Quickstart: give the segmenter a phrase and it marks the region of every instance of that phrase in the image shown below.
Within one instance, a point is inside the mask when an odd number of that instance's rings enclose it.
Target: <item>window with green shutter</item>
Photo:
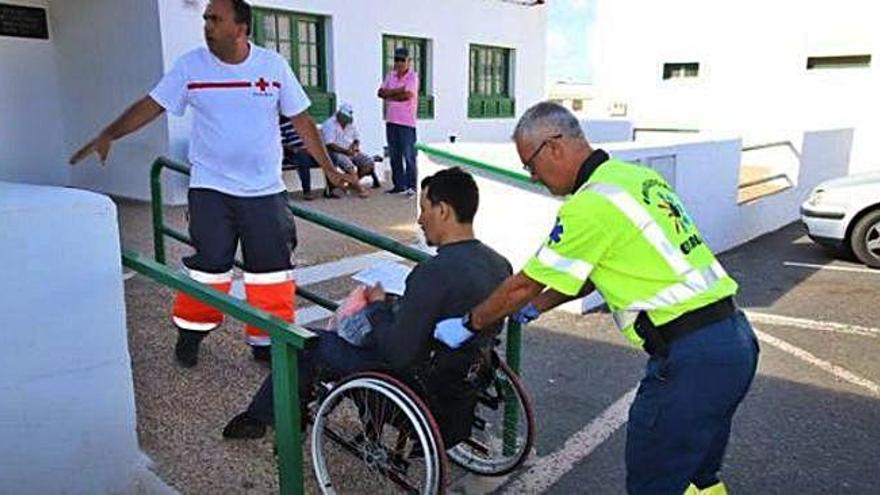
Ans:
[[[311,100],[310,114],[319,121],[328,118],[335,110],[336,103],[334,94],[328,90],[326,56],[325,17],[261,8],[253,10],[253,18],[252,41],[258,45],[277,52],[288,61],[301,84]]]
[[[434,115],[434,98],[431,92],[431,68],[429,48],[429,41],[423,38],[389,35],[383,35],[383,46],[382,69],[383,77],[393,69],[393,57],[395,48],[406,47],[409,51],[412,62],[412,67],[418,75],[420,81],[417,117],[421,119],[432,119]]]
[[[513,117],[515,112],[515,101],[513,97],[512,84],[513,70],[512,72],[513,50],[504,48],[479,45],[471,45],[469,59],[469,85],[468,118],[494,118]]]

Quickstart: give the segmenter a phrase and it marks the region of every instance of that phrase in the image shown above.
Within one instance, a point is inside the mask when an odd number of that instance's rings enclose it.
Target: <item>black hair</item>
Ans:
[[[252,26],[252,9],[250,4],[244,0],[230,0],[234,11],[234,21],[238,24],[246,24],[246,34],[250,37]]]
[[[455,213],[459,222],[468,224],[472,223],[479,204],[479,193],[477,185],[472,175],[458,167],[453,167],[436,173],[423,179],[421,183],[422,190],[427,191],[426,196],[433,206],[441,202],[449,204]]]

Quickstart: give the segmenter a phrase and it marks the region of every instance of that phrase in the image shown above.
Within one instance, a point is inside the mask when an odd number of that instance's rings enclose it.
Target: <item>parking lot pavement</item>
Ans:
[[[732,439],[722,476],[734,493],[876,493],[880,482],[880,344],[880,272],[834,256],[806,239],[798,225],[791,225],[719,256],[722,262],[740,283],[739,304],[750,314],[763,346],[757,378],[735,421]],[[609,318],[599,314],[579,316],[553,312],[525,333],[523,374],[536,403],[539,441],[532,468],[521,472],[500,490],[511,494],[535,486],[547,493],[619,494],[625,492],[623,459],[625,422],[607,413],[622,414],[618,403],[637,384],[644,358],[639,352],[626,347],[621,337],[614,335]],[[616,429],[598,444],[588,434],[595,433],[596,418]],[[580,447],[565,443],[579,437]]]

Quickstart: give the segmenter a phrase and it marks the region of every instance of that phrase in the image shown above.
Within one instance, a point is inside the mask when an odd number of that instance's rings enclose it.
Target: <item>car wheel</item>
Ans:
[[[880,268],[880,210],[874,210],[862,217],[856,224],[852,232],[850,243],[853,252],[860,261],[871,267]]]

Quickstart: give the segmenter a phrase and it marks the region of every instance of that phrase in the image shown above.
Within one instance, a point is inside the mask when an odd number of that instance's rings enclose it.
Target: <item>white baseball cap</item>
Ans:
[[[337,112],[352,120],[353,117],[353,109],[350,103],[343,103],[338,107]]]

